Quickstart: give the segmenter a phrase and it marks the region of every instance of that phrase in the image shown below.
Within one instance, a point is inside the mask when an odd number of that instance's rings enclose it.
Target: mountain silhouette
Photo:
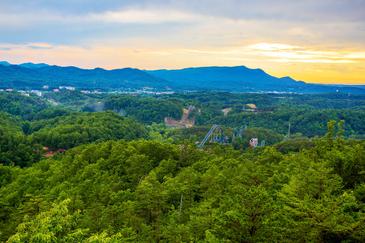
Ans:
[[[170,70],[165,69],[157,70],[143,70],[132,68],[125,68],[109,70],[100,68],[90,69],[84,69],[72,66],[64,67],[42,63],[38,64],[30,63],[25,63],[18,65],[13,65],[5,61],[0,62],[0,88],[35,89],[39,89],[46,85],[50,87],[67,86],[71,86],[81,89],[98,89],[107,91],[116,90],[133,90],[148,87],[158,90],[173,90],[177,91],[186,90],[192,91],[197,90],[208,90],[236,92],[282,92],[305,93],[326,93],[331,92],[354,93],[365,93],[365,86],[345,85],[334,85],[312,84],[295,80],[290,77],[276,77],[271,75],[260,69],[252,69],[244,66],[222,67],[218,66],[206,67],[199,67]]]

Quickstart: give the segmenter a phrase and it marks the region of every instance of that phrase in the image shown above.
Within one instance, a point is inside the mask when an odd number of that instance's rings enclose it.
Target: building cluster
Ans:
[[[39,90],[18,90],[11,88],[0,88],[0,92],[16,92],[20,93],[25,96],[30,96],[30,94],[33,94],[41,97],[46,92],[50,92],[57,93],[63,91],[77,91],[76,87],[70,86],[65,86],[53,87],[53,88],[48,85],[43,85],[41,89]],[[157,91],[150,89],[145,88],[138,90],[130,90],[132,89],[125,90],[111,91],[89,90],[79,90],[80,93],[85,94],[94,94],[111,93],[122,94],[139,95],[143,94],[152,95],[170,95],[176,93],[172,91]]]
[[[0,89],[0,92],[17,92],[24,96],[36,95],[37,96],[42,97],[45,92],[52,92],[56,93],[61,91],[62,90],[75,91],[76,89],[75,87],[69,86],[60,86],[57,88],[53,88],[51,91],[50,88],[48,85],[44,85],[41,90],[34,89],[30,90],[18,90],[11,88]],[[90,93],[93,93],[95,91],[90,91]]]

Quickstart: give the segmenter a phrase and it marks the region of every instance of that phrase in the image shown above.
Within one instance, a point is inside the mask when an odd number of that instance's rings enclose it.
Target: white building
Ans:
[[[75,91],[77,89],[75,87],[69,86],[59,86],[59,89],[62,90],[63,89],[71,91]]]
[[[40,97],[43,95],[41,91],[37,90],[31,90],[31,94],[32,93]]]

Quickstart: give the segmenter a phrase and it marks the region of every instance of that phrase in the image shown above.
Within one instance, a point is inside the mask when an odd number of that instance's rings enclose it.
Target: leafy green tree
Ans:
[[[68,116],[58,117],[52,121],[47,120],[45,126],[31,135],[33,141],[55,149],[61,148],[66,149],[74,147],[79,145],[98,141],[102,141],[116,139],[122,139],[129,140],[146,137],[147,133],[142,125],[130,119],[121,117],[114,113],[110,112],[104,112],[100,113],[76,113]]]
[[[17,226],[17,231],[14,235],[9,238],[8,242],[51,242],[79,242],[84,236],[87,230],[77,228],[78,213],[70,214],[67,206],[70,200],[66,200],[58,204],[54,204],[50,210],[43,212],[38,215],[33,219],[24,219],[27,221]]]

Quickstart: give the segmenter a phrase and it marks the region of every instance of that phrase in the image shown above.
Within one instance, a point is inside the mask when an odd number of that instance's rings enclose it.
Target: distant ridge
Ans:
[[[10,62],[4,61],[0,61],[0,65],[7,66],[13,65],[9,63]]]
[[[20,66],[33,69],[44,67],[50,66],[48,64],[42,63],[36,63],[26,62],[28,63],[23,63],[18,65]]]
[[[235,66],[231,67],[223,66],[212,66],[210,67],[199,67],[170,70],[165,69],[148,71],[146,72],[158,77],[174,83],[176,87],[188,89],[223,90],[233,92],[283,92],[306,93],[331,93],[335,92],[354,93],[365,93],[365,86],[310,84],[302,81],[298,81],[288,76],[280,78],[270,75],[261,69],[252,69],[245,66]]]
[[[224,67],[213,66],[211,67],[205,67],[187,68],[175,70],[163,70],[147,71],[148,73],[172,82],[176,82],[183,86],[192,88],[215,89],[224,89],[233,90],[238,88],[240,90],[255,90],[259,89],[261,90],[284,89],[295,89],[304,85],[304,82],[297,81],[289,77],[279,78],[269,75],[261,69],[251,69],[244,66]]]
[[[153,76],[141,70],[132,68],[126,68],[110,70],[106,70],[101,68],[89,69],[82,69],[74,66],[64,67],[54,65],[26,63],[25,64],[15,65],[0,65],[0,88],[9,88],[7,87],[22,89],[40,89],[45,85],[50,87],[67,86],[71,86],[82,89],[120,90],[123,89],[139,89],[146,86],[163,89],[170,84],[168,82]]]
[[[333,85],[311,84],[295,80],[290,77],[284,77],[280,78],[270,75],[261,69],[252,69],[245,66],[235,66],[231,67],[223,66],[199,67],[170,70],[165,69],[157,70],[141,70],[133,68],[126,68],[107,70],[100,68],[88,69],[84,69],[72,66],[64,67],[42,63],[37,64],[31,63],[25,63],[18,65],[13,65],[3,60],[0,64],[0,88],[35,89],[40,89],[46,85],[50,87],[66,86],[71,86],[81,89],[97,89],[109,91],[116,90],[134,90],[148,87],[157,90],[172,90],[176,91],[187,90],[209,90],[235,92],[282,92],[305,93],[328,93],[332,92],[351,93],[365,93],[365,86],[345,85]]]

